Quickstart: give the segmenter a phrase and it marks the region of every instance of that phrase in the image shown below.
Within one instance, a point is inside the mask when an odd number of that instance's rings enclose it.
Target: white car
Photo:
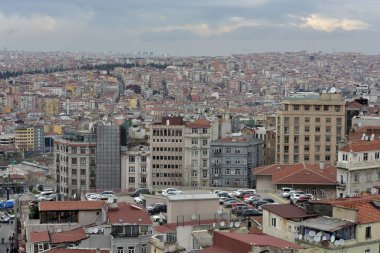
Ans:
[[[92,200],[97,198],[98,196],[98,194],[96,193],[86,193],[84,196],[86,200]]]
[[[161,221],[160,220],[162,221],[167,219],[167,218],[164,214],[160,213],[156,215],[154,215],[152,217],[152,221],[157,222]]]
[[[138,204],[142,204],[143,202],[143,198],[140,196],[136,197],[134,197],[134,202]]]
[[[164,196],[171,195],[177,195],[182,194],[182,191],[178,190],[174,188],[166,188],[168,189],[164,189],[162,192],[163,197]]]

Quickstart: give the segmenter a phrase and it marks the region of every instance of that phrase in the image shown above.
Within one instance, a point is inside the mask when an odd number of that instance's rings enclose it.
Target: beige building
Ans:
[[[149,130],[149,144],[151,148],[152,170],[152,186],[156,189],[167,188],[167,186],[180,186],[184,185],[184,144],[183,137],[185,125],[181,117],[164,117],[160,123],[150,125]]]
[[[345,102],[341,94],[335,93],[331,91],[327,93],[323,93],[318,96],[288,97],[283,101],[280,109],[277,113],[277,133],[276,162],[282,164],[291,164],[300,162],[315,163],[322,161],[329,165],[334,165],[337,159],[338,143],[344,138],[345,124]]]
[[[45,104],[44,110],[46,115],[48,116],[57,115],[60,113],[61,107],[61,103],[60,98],[56,97],[45,97],[44,100],[44,106]]]

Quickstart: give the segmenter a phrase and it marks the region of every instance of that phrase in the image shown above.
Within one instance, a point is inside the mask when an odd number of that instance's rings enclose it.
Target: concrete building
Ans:
[[[80,131],[66,130],[63,136],[54,140],[54,174],[56,175],[57,187],[57,191],[66,194],[71,197],[75,196],[78,197],[85,191],[96,187],[96,134],[90,131]]]
[[[96,130],[96,186],[97,190],[120,190],[121,186],[121,169],[120,152],[121,148],[120,139],[120,127],[116,125],[97,125]]]
[[[252,168],[262,165],[262,156],[263,152],[262,147],[262,141],[255,139],[251,135],[244,136],[240,134],[233,134],[229,137],[226,137],[217,141],[211,142],[210,146],[211,150],[210,157],[210,186],[219,187],[254,187],[255,185],[251,172]]]
[[[334,165],[337,159],[338,143],[345,137],[345,103],[343,97],[338,93],[333,93],[330,89],[330,93],[323,93],[319,96],[307,97],[293,97],[285,99],[282,103],[281,108],[277,113],[277,135],[276,158],[276,163],[287,164],[291,164],[300,162],[315,163],[322,161],[327,164]]]
[[[380,186],[380,170],[379,166],[380,160],[380,139],[369,136],[368,137],[364,136],[363,140],[350,143],[342,148],[338,153],[337,172],[337,183],[338,181],[337,197],[355,196],[365,192],[369,193],[375,190],[374,188]]]
[[[209,165],[210,143],[218,138],[218,134],[217,129],[215,131],[215,124],[212,128],[211,122],[205,119],[199,119],[192,122],[187,123],[184,132],[184,137],[185,147],[184,151],[185,165],[184,171],[185,171],[184,177],[186,186],[194,186],[192,187],[200,186],[204,187],[209,185],[208,179]]]
[[[155,124],[149,125],[149,144],[151,148],[152,168],[152,182],[153,188],[159,189],[168,186],[180,186],[184,185],[184,144],[183,137],[185,125],[181,117],[163,117],[162,122]]]
[[[152,166],[151,161],[151,154],[149,146],[137,146],[130,149],[121,151],[121,190],[124,191],[140,188],[147,188],[152,189],[152,175],[151,170]]]
[[[33,126],[17,126],[15,129],[15,145],[17,150],[20,151],[32,151],[38,153],[43,153],[45,145],[44,136],[43,126],[39,126],[35,125]]]
[[[59,114],[61,111],[61,103],[60,98],[56,97],[45,97],[44,100],[44,107],[45,115],[48,116],[59,115]]]

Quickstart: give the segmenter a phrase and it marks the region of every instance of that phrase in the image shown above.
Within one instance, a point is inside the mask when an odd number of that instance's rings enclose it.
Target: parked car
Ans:
[[[290,191],[294,191],[294,189],[289,187],[283,187],[282,190],[281,196],[285,198],[287,198],[287,197],[290,193]]]
[[[252,208],[253,207],[245,206],[239,206],[241,207],[237,207],[236,214],[237,216],[241,216],[244,210]]]
[[[252,189],[251,190],[247,190],[241,191],[239,195],[236,197],[242,198],[245,196],[243,195],[252,194],[256,194],[256,190]]]
[[[226,201],[225,201],[223,205],[225,208],[231,208],[231,205],[234,203],[239,203],[241,202],[235,199],[232,200]]]
[[[220,192],[216,194],[219,196],[217,197],[226,197],[230,198],[232,196],[227,192]]]
[[[245,196],[244,194],[243,201],[245,202],[252,197],[255,198],[260,198],[260,195],[254,194],[246,194]]]
[[[274,200],[271,198],[262,198],[262,200],[267,201],[269,203],[276,203],[275,200]]]
[[[257,209],[261,206],[270,203],[267,201],[262,199],[258,201],[251,205]]]
[[[292,190],[294,191],[289,191],[287,195],[286,194],[286,198],[290,199],[290,197],[294,194],[305,194],[305,192],[304,191],[296,190]]]
[[[253,195],[243,201],[246,203],[251,203],[252,201],[261,199],[261,196],[257,195]]]
[[[296,192],[292,194],[290,198],[290,202],[292,203],[296,203],[298,199],[301,195],[304,195],[304,192]]]
[[[151,215],[163,212],[166,212],[167,210],[167,205],[163,203],[155,203],[151,205],[146,208],[149,214]]]
[[[104,191],[100,193],[97,197],[98,200],[108,200],[110,198],[115,198],[116,196],[114,192],[112,191]]]
[[[9,223],[10,222],[10,218],[8,216],[4,215],[0,216],[0,223]]]
[[[133,197],[137,197],[141,194],[151,194],[149,189],[147,188],[139,188],[137,189],[129,194],[131,195],[129,196]]]
[[[166,188],[168,189],[164,189],[162,192],[163,197],[164,196],[171,195],[177,195],[182,193],[183,192],[174,188]]]
[[[152,218],[152,221],[157,222],[161,222],[166,221],[167,218],[166,215],[165,215],[161,213],[154,215],[150,218]]]
[[[94,200],[92,199],[97,198],[98,194],[96,193],[86,193],[84,196],[86,200],[91,200],[89,199]]]
[[[231,209],[231,213],[236,214],[239,212],[240,212],[241,214],[242,210],[249,208],[248,207],[247,205],[236,205],[238,206],[233,206]]]
[[[219,204],[221,205],[225,203],[226,201],[233,200],[237,200],[234,198],[227,198],[223,197],[219,199]]]
[[[233,208],[237,206],[249,206],[245,203],[241,202],[236,202],[238,203],[233,203],[231,204],[231,208]]]
[[[252,208],[248,209],[246,209],[242,212],[242,216],[246,217],[257,216],[261,216],[262,214],[262,212],[256,209]]]

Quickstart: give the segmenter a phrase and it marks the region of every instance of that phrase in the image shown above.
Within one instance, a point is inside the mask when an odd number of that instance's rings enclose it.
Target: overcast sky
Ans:
[[[276,51],[297,51],[301,50],[330,52],[337,51],[351,51],[372,54],[380,53],[379,41],[380,37],[380,0],[189,0],[27,0],[0,0],[0,47],[17,50],[48,51],[94,51],[98,52],[111,51],[123,52],[150,51],[180,56],[191,55],[229,55],[233,53],[242,53]]]

